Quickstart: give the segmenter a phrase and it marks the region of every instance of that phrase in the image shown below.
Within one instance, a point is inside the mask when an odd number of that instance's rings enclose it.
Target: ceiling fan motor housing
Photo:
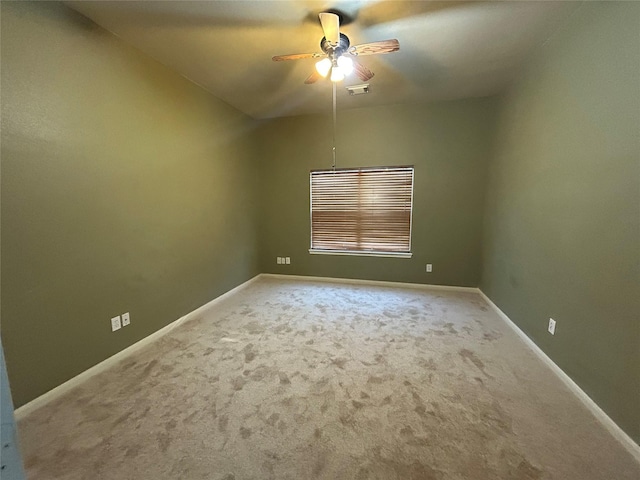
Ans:
[[[340,38],[339,45],[334,48],[331,43],[326,40],[326,37],[323,37],[320,43],[320,47],[323,52],[330,56],[334,53],[336,57],[341,55],[349,49],[350,43],[349,38],[344,34],[340,32]]]

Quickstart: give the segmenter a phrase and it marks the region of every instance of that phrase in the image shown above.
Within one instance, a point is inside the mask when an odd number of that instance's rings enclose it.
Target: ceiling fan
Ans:
[[[343,80],[345,76],[354,71],[362,81],[368,81],[374,76],[373,72],[357,61],[355,57],[376,54],[391,53],[399,50],[400,46],[397,39],[379,41],[351,46],[349,38],[339,31],[340,21],[340,15],[329,12],[325,12],[318,14],[324,35],[320,43],[321,52],[272,56],[272,61],[296,60],[310,58],[323,58],[316,63],[316,70],[305,80],[305,84],[311,84],[330,74],[331,82],[337,82]]]

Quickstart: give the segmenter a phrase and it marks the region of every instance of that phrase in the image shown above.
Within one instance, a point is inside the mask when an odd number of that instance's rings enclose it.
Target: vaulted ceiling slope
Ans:
[[[353,74],[338,85],[338,108],[359,107],[388,104],[413,103],[487,96],[499,93],[511,82],[532,52],[543,44],[580,3],[574,2],[518,1],[514,2],[369,0],[339,1],[262,0],[258,1],[136,1],[64,2],[69,6],[142,51],[203,87],[217,97],[255,118],[265,118],[324,112],[329,112],[331,107],[331,85],[327,79],[308,86],[302,82],[314,70],[315,58],[273,63],[272,56],[282,54],[321,52],[319,44],[323,34],[318,18],[318,12],[337,9],[344,13],[346,20],[340,28],[354,44],[394,38],[400,41],[400,51],[391,54],[362,57],[360,62],[375,73],[367,95],[349,97],[344,86],[363,83]]]

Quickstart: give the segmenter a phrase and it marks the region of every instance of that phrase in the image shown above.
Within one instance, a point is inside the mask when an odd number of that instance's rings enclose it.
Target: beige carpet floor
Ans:
[[[206,312],[56,400],[35,411],[18,423],[22,450],[29,479],[211,479],[215,480],[302,479],[400,479],[404,480],[477,479],[639,480],[640,466],[476,293],[339,284],[263,277]]]

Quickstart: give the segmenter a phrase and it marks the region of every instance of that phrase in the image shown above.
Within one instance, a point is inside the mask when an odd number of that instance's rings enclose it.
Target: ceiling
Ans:
[[[400,41],[400,51],[388,54],[360,57],[359,61],[376,74],[370,81],[370,94],[350,97],[344,87],[362,83],[354,74],[338,84],[338,108],[347,108],[389,104],[416,103],[493,95],[503,91],[517,75],[531,53],[545,42],[580,3],[576,2],[545,1],[489,2],[467,1],[375,1],[369,0],[335,1],[265,0],[237,1],[137,1],[64,2],[69,6],[155,59],[180,73],[224,101],[255,118],[265,118],[324,112],[331,112],[331,83],[327,79],[308,86],[303,81],[312,73],[316,59],[273,62],[271,56],[283,54],[320,52],[319,43],[323,35],[317,13],[333,8],[345,12],[347,20],[340,28],[350,39],[352,45],[393,38]]]

